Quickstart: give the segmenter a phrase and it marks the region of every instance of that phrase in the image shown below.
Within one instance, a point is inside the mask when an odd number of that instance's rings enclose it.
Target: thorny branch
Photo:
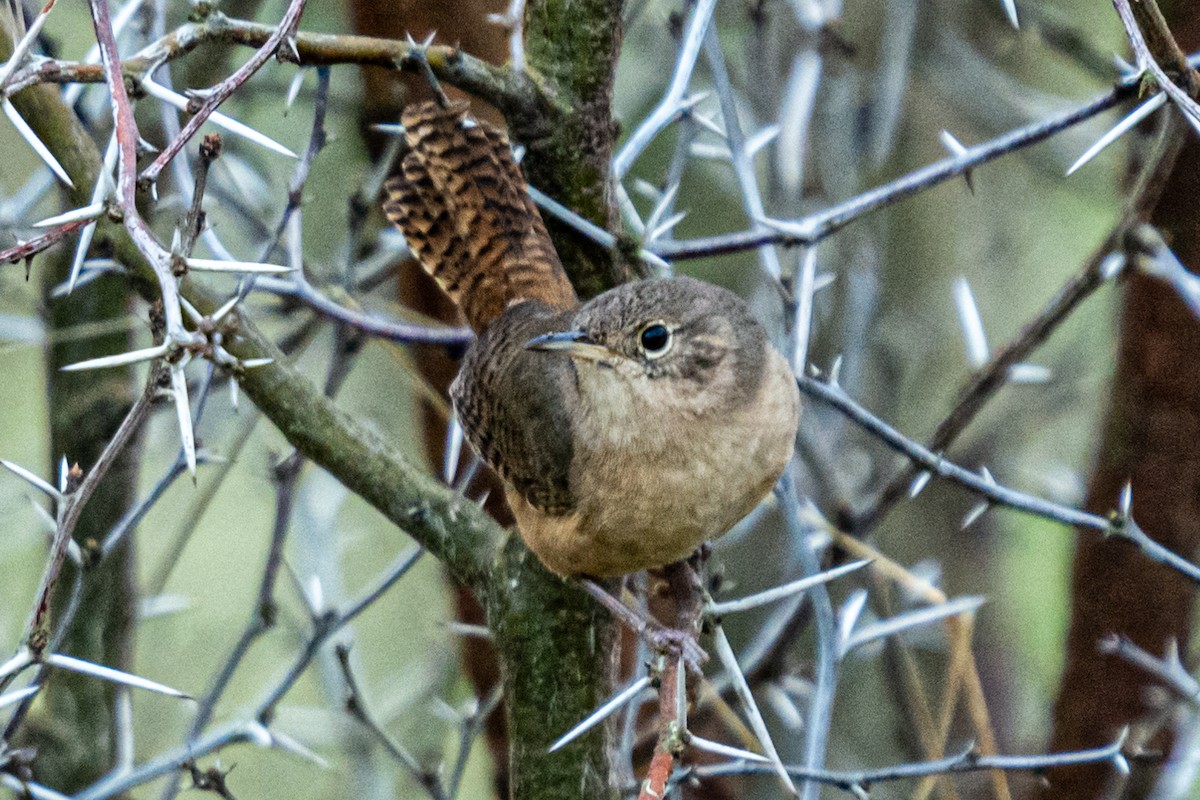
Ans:
[[[949,413],[940,421],[926,446],[930,451],[943,452],[950,447],[1009,379],[1010,370],[1028,357],[1089,297],[1120,270],[1114,269],[1113,259],[1124,259],[1125,240],[1132,227],[1144,219],[1155,203],[1183,143],[1180,126],[1167,117],[1154,137],[1154,144],[1142,158],[1142,167],[1127,193],[1121,214],[1107,237],[1092,253],[1077,273],[1070,277],[1034,318],[1027,322],[1013,340],[999,349],[986,365],[973,373],[959,392],[959,399]],[[914,464],[898,473],[884,488],[870,507],[855,516],[850,525],[853,532],[861,535],[875,526],[905,495],[921,468]]]
[[[126,773],[111,776],[90,787],[78,796],[79,800],[99,800],[117,795],[181,768],[189,763],[235,744],[247,742],[263,746],[288,748],[270,729],[270,723],[281,700],[293,687],[321,650],[323,644],[375,602],[407,573],[424,552],[418,548],[402,555],[386,570],[373,588],[339,610],[313,610],[312,630],[300,652],[281,679],[270,688],[252,710],[247,720],[226,725],[186,745],[158,756]]]
[[[56,525],[51,544],[51,551],[23,637],[21,651],[30,654],[30,664],[42,662],[58,648],[78,609],[84,571],[95,566],[104,558],[103,552],[75,552],[78,570],[67,608],[52,610],[51,605],[63,565],[74,542],[75,529],[89,500],[118,457],[145,422],[159,393],[162,374],[161,365],[155,362],[151,367],[145,389],[130,409],[87,474],[83,475],[76,465],[60,477],[60,488],[54,496]],[[3,739],[8,740],[22,723],[33,699],[32,694],[23,700],[6,724]],[[35,690],[45,682],[46,671],[43,665],[26,687]],[[19,670],[0,676],[0,694],[19,674]]]
[[[217,109],[227,99],[263,66],[270,57],[287,41],[293,37],[307,0],[291,0],[283,18],[256,53],[231,75],[209,90],[193,93],[194,98],[204,98],[202,102],[179,133],[141,174],[141,180],[153,183],[163,168],[191,139],[198,131],[200,127]]]
[[[437,45],[427,47],[403,41],[364,36],[325,34],[296,31],[283,58],[295,60],[302,66],[353,64],[397,68],[412,71],[420,70],[423,58],[439,80],[466,90],[503,110],[531,112],[553,108],[555,100],[534,75],[513,75],[508,69],[492,65],[452,47]],[[183,25],[121,62],[122,74],[137,84],[163,64],[183,58],[199,47],[212,43],[226,43],[261,48],[276,35],[277,26],[227,17],[214,10],[204,20]],[[103,68],[97,65],[43,58],[32,61],[14,72],[5,91],[10,95],[36,83],[104,83],[106,78]]]
[[[846,772],[788,767],[789,774],[796,778],[832,786],[860,798],[864,796],[872,785],[935,775],[948,775],[988,770],[1023,771],[1038,773],[1054,767],[1107,762],[1117,763],[1119,769],[1129,770],[1122,752],[1125,736],[1105,746],[1088,750],[1033,756],[981,756],[972,748],[936,761],[912,763],[878,769]],[[677,782],[682,782],[693,776],[699,778],[736,774],[768,774],[771,770],[770,765],[756,762],[736,762],[722,765],[695,767],[678,775]]]
[[[106,2],[89,0],[104,66],[37,59],[13,72],[8,94],[38,83],[107,82],[112,93],[119,162],[117,207],[132,241],[158,280],[172,336],[182,345],[192,340],[182,325],[170,257],[135,209],[137,132],[124,79],[136,85],[159,67],[213,41],[259,47],[255,57],[211,92],[187,125],[142,177],[152,180],[212,111],[272,55],[303,64],[358,63],[410,68],[422,57],[440,79],[475,92],[505,109],[550,108],[554,95],[536,79],[483,64],[452,48],[422,48],[366,37],[333,36],[294,32],[304,0],[292,0],[283,24],[272,26],[225,18],[218,13],[175,30],[124,62],[119,58]],[[682,259],[760,248],[769,261],[772,246],[811,245],[867,214],[969,171],[979,165],[1042,140],[1133,95],[1137,81],[1129,78],[1109,93],[1065,114],[1021,129],[807,217],[790,221],[755,218],[763,212],[757,186],[746,180],[753,167],[733,118],[727,120],[727,135],[752,229],[746,232],[674,242],[664,238],[650,247],[658,256]],[[1024,495],[947,462],[931,448],[925,448],[894,431],[832,386],[801,377],[803,391],[832,405],[921,468],[957,482],[994,503],[1131,539],[1149,554],[1200,581],[1200,570],[1162,550],[1138,529],[1128,508],[1109,520]],[[253,719],[189,741],[186,746],[90,788],[83,797],[106,798],[174,770],[195,768],[195,760],[241,740],[284,747],[269,727],[276,705],[332,634],[372,602],[409,568],[415,557],[402,561],[374,591],[339,613],[313,609],[312,632],[291,669],[255,709]],[[298,426],[327,422],[335,437],[360,437],[357,451],[319,459],[341,476],[353,470],[346,462],[373,456],[372,468],[389,459],[379,446],[329,404],[321,404],[303,378],[281,366],[241,375],[251,394],[307,453],[329,444]],[[1065,764],[1120,759],[1119,743],[1093,751],[1020,760],[964,753],[929,763],[853,774],[789,766],[791,775],[861,793],[872,782],[981,769],[1038,769]],[[445,556],[451,546],[444,543],[464,514],[484,544],[474,556],[497,539],[496,530],[481,531],[475,508],[439,493],[429,482],[410,485],[401,506],[369,491],[381,474],[364,468],[352,485]],[[381,322],[329,302],[299,274],[294,280],[262,279],[258,288],[296,297],[313,310],[370,335],[400,341],[466,342],[462,331],[402,327],[402,323]],[[715,2],[695,4],[663,111],[639,141],[639,148],[673,120],[685,118],[688,82],[702,43],[710,43],[715,70],[720,50],[715,27],[709,27]],[[1004,374],[1007,363],[1033,347],[1097,285],[1095,263],[1073,280],[1014,346],[998,356],[982,379]],[[280,488],[281,508],[260,589],[260,614],[247,629],[247,648],[269,613],[271,591],[279,569],[288,492]],[[276,352],[239,310],[242,332],[230,350],[244,357],[276,357]],[[679,721],[676,687],[686,680],[678,665],[667,664],[660,693],[660,720]],[[80,219],[0,255],[23,259],[90,221]],[[772,765],[740,763],[695,769],[674,778],[767,771]],[[671,742],[665,735],[653,780],[645,789],[666,790],[671,769]],[[184,293],[201,312],[209,313],[219,304],[201,288]],[[480,561],[458,566],[459,576],[482,581]],[[725,116],[737,114],[729,85],[719,87]],[[631,147],[617,158],[625,169],[639,149]],[[967,394],[980,403],[992,394],[990,386]],[[353,696],[361,699],[346,660],[345,675]],[[220,680],[208,697],[207,713],[224,685]],[[198,714],[193,734],[201,734],[208,714]],[[410,479],[408,464],[392,463],[393,470]],[[276,395],[290,393],[302,401],[291,405]],[[228,663],[236,669],[240,646]],[[400,750],[380,735],[390,752]]]
[[[91,223],[91,219],[82,219],[68,222],[53,228],[41,235],[20,243],[10,248],[0,251],[0,264],[13,264],[25,261],[27,266],[26,274],[28,278],[29,267],[35,255],[48,249],[74,232]]]
[[[36,606],[27,630],[26,641],[36,653],[48,641],[49,607],[55,584],[76,525],[92,494],[119,454],[144,422],[160,389],[160,366],[156,361],[151,367],[147,386],[128,413],[91,469],[84,475],[72,478],[69,474],[58,515],[58,524],[50,561],[43,579]],[[77,465],[72,472],[79,471]]]
[[[666,796],[667,788],[676,759],[684,749],[687,737],[688,673],[686,660],[681,653],[678,657],[663,656],[657,659],[658,722],[659,738],[652,756],[647,776],[639,795],[639,800],[652,800]],[[674,628],[689,637],[699,632],[702,607],[699,601],[700,589],[697,576],[688,562],[682,562],[666,566],[660,575],[667,585],[667,594],[673,604],[675,613]]]
[[[785,247],[811,246],[867,214],[964,175],[988,162],[1039,143],[1136,96],[1140,85],[1135,75],[1121,79],[1111,91],[1051,118],[1031,124],[905,175],[901,178],[800,219],[790,220],[757,219],[755,227],[746,231],[684,240],[655,242],[648,248],[655,257],[675,261],[731,254],[773,245]],[[292,39],[300,65],[362,64],[416,69],[423,56],[438,79],[473,93],[507,111],[550,106],[539,84],[518,78],[505,82],[506,71],[486,65],[455,49],[438,46],[425,47],[391,40],[297,32]],[[182,26],[120,64],[125,74],[137,82],[162,64],[181,57],[207,42],[229,42],[262,48],[270,42],[276,27],[226,17],[214,11],[205,21]],[[97,66],[42,58],[14,72],[8,93],[38,83],[99,82],[106,78]],[[684,113],[688,102],[681,94],[669,108],[662,126]],[[617,156],[629,157],[633,141]],[[600,244],[614,248],[618,241],[610,239]],[[1200,63],[1200,56],[1193,56],[1187,63]]]
[[[789,247],[815,244],[868,213],[894,204],[947,181],[966,175],[979,166],[1045,140],[1136,96],[1139,84],[1135,78],[1125,78],[1113,90],[1066,112],[1012,131],[986,143],[966,148],[963,153],[908,173],[894,181],[799,219],[766,221],[771,231],[753,230],[661,244],[652,249],[660,257],[674,261],[735,253],[760,247],[766,244]],[[1200,57],[1193,56],[1191,62],[1200,61]]]
[[[1105,517],[1015,491],[997,483],[985,469],[978,473],[966,470],[900,433],[853,400],[836,384],[823,382],[807,376],[798,376],[797,381],[802,392],[831,406],[890,448],[911,460],[932,475],[949,480],[983,497],[987,502],[1042,517],[1065,525],[1094,530],[1102,534],[1126,539],[1140,548],[1147,556],[1176,570],[1196,583],[1200,583],[1200,567],[1173,553],[1145,534],[1133,520],[1130,506]]]
[[[159,284],[167,326],[167,338],[182,343],[192,341],[183,326],[176,279],[170,269],[170,255],[158,242],[152,231],[142,218],[137,208],[136,197],[137,150],[139,141],[138,130],[121,68],[121,63],[107,3],[102,0],[89,0],[89,6],[104,65],[104,76],[112,98],[112,113],[119,155],[116,203],[121,212],[125,227],[131,239],[142,252],[153,270]]]

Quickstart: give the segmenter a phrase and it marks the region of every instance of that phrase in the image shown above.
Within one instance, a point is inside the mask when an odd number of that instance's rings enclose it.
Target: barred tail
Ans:
[[[432,101],[408,106],[402,116],[408,150],[399,173],[385,183],[384,213],[402,231],[424,269],[433,276],[464,313],[473,330],[482,331],[514,301],[537,300],[557,309],[574,308],[578,302],[512,155],[507,136],[487,123],[469,118],[467,102],[456,102],[443,107]]]

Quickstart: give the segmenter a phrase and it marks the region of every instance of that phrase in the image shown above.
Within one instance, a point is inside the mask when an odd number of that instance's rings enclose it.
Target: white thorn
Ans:
[[[1019,29],[1020,28],[1015,0],[1002,0],[1005,12],[1010,22],[1015,29]]]
[[[232,133],[290,158],[299,158],[294,152],[281,144],[248,126],[220,112],[213,112],[207,121]],[[150,95],[182,111],[187,111],[189,102],[188,98],[164,87],[147,78],[143,78],[141,85]]]
[[[293,271],[290,267],[255,262],[231,261],[197,258],[187,258],[186,263],[189,268],[197,271],[243,273],[272,274],[286,273]]]
[[[42,220],[33,224],[34,228],[50,227],[86,219],[94,219],[100,216],[105,210],[105,204],[100,202],[59,214]]]
[[[61,492],[49,483],[39,476],[12,462],[6,460],[0,459],[0,465],[12,472],[55,500],[60,500],[62,496]]]
[[[178,363],[171,365],[170,373],[172,389],[172,395],[175,401],[176,410],[182,446],[189,473],[194,477],[196,473],[196,460],[195,443],[184,367],[187,361],[186,357]]]
[[[964,276],[954,280],[953,289],[953,298],[958,315],[965,346],[967,361],[971,368],[978,369],[988,362],[989,352],[983,323],[969,285]]]
[[[114,683],[142,689],[174,697],[190,699],[190,695],[160,683],[125,672],[66,655],[52,653],[44,657],[45,664],[58,668],[91,676]]]
[[[19,113],[8,99],[4,98],[1,104],[4,112],[22,137],[34,150],[42,161],[51,169],[61,182],[70,188],[74,188],[74,185],[66,171]]]
[[[1103,135],[1068,168],[1066,175],[1069,176],[1091,160],[1110,144],[1166,103],[1168,98],[1165,92],[1160,92],[1141,104]]]
[[[86,360],[61,367],[60,371],[77,371],[120,366],[154,359],[166,356],[170,349],[170,343],[166,342],[156,346],[113,355]]]

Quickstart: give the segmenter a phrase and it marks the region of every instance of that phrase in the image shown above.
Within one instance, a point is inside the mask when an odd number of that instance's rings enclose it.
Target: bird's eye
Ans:
[[[663,323],[653,323],[642,329],[638,339],[641,350],[646,357],[651,359],[658,358],[666,354],[672,345],[672,333]]]

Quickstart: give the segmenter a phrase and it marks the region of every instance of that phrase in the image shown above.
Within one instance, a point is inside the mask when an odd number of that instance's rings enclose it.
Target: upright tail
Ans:
[[[473,330],[480,333],[513,302],[535,299],[557,309],[570,309],[579,304],[513,156],[506,134],[487,123],[470,118],[467,102],[453,102],[444,107],[431,101],[408,106],[401,115],[408,151],[403,159],[401,172],[386,182],[384,212],[405,236],[424,269],[433,276],[464,313]]]

